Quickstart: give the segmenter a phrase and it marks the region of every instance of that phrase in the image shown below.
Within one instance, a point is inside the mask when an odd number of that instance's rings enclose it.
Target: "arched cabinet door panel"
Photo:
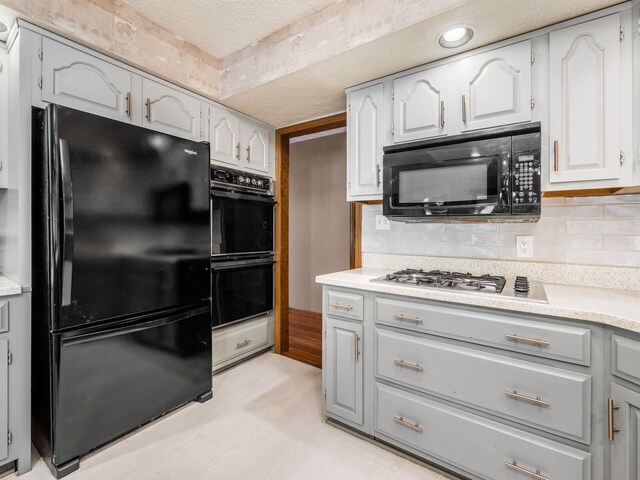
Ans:
[[[262,173],[269,173],[271,168],[269,155],[270,147],[270,134],[268,130],[260,126],[247,121],[243,125],[244,150],[239,153],[243,157],[244,166],[248,169]]]
[[[236,167],[240,165],[241,151],[240,140],[240,119],[231,113],[223,109],[211,106],[209,109],[209,140],[210,144],[211,160],[222,162]]]
[[[446,104],[448,83],[447,74],[447,66],[430,69],[403,77],[394,80],[394,143],[426,138],[447,134],[448,123],[445,119],[449,108]]]
[[[347,170],[348,177],[347,196],[348,200],[374,196],[382,194],[382,176],[384,103],[384,87],[382,83],[349,93],[347,118],[348,161]]]
[[[131,109],[133,74],[123,69],[80,51],[47,38],[43,38],[42,83],[42,101],[57,104],[109,118],[130,123],[133,113]]]
[[[143,126],[161,132],[196,141],[200,141],[200,101],[196,98],[151,80],[143,78],[142,91]]]
[[[531,40],[512,45],[460,60],[461,84],[462,131],[466,131],[527,121],[531,121]]]
[[[550,35],[550,159],[550,183],[616,179],[621,175],[620,155],[621,147],[621,69],[620,16],[617,14],[553,32]]]

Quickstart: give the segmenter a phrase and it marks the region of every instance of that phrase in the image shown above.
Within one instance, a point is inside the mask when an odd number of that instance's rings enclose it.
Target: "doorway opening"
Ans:
[[[276,132],[276,252],[275,309],[275,352],[321,367],[322,322],[321,317],[321,288],[314,283],[316,275],[360,266],[360,205],[346,203],[346,115],[344,113],[281,129]]]

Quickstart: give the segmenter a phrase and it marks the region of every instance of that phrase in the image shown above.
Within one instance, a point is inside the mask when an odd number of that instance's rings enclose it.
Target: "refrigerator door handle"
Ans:
[[[74,232],[73,211],[73,190],[70,165],[68,141],[60,138],[59,143],[59,150],[61,181],[62,185],[62,221],[63,225],[62,248],[62,297],[61,306],[69,306],[71,303],[71,292],[73,257]]]

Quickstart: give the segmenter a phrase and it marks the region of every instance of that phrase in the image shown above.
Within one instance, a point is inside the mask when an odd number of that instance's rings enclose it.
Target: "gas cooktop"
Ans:
[[[372,280],[373,282],[405,284],[428,288],[450,289],[461,292],[476,294],[496,295],[502,297],[540,303],[548,303],[542,282],[529,282],[527,278],[519,276],[514,279],[508,279],[502,276],[488,275],[476,275],[469,273],[450,272],[437,270],[427,271],[415,269],[404,269]]]

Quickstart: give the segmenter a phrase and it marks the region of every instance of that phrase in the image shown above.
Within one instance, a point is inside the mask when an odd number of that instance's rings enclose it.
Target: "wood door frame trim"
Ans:
[[[288,319],[289,301],[289,159],[290,138],[346,127],[346,112],[326,117],[286,127],[276,130],[275,139],[276,185],[275,200],[276,200],[275,231],[276,248],[275,253],[275,305],[274,309],[275,321],[275,352],[281,354],[289,350],[289,324]],[[360,237],[361,225],[360,220],[354,227],[354,221],[356,217],[361,219],[361,216],[354,215],[352,206],[351,223],[351,264],[354,269],[354,239],[358,238],[358,250]]]

